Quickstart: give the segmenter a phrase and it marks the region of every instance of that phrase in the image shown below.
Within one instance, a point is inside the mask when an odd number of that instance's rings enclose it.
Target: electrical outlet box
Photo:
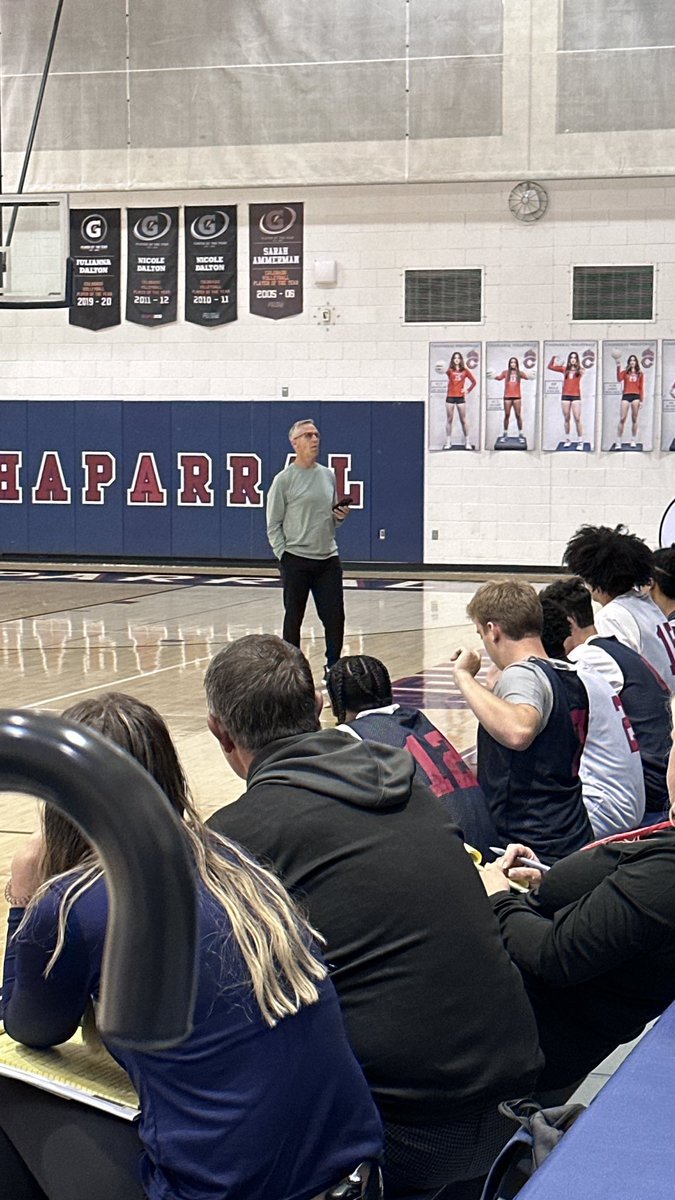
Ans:
[[[432,529],[431,532],[431,540],[435,541],[439,540],[439,533],[438,529]]]
[[[382,528],[378,530],[378,534],[379,540],[385,540],[386,538],[386,530]]]

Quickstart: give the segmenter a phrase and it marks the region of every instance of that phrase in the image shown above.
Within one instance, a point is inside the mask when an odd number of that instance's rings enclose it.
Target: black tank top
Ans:
[[[527,661],[536,663],[550,681],[553,692],[553,707],[548,721],[525,751],[515,751],[501,745],[480,725],[478,732],[478,778],[485,795],[502,844],[521,842],[529,846],[546,862],[556,861],[593,840],[593,832],[583,803],[579,763],[587,732],[589,704],[587,693],[576,672],[556,667],[549,661],[533,657]]]
[[[623,707],[631,723],[638,742],[645,782],[646,810],[650,812],[663,812],[668,806],[666,771],[671,744],[672,722],[669,688],[652,666],[637,652],[618,641],[616,637],[594,637],[589,644],[601,648],[616,661],[625,680],[620,695]]]

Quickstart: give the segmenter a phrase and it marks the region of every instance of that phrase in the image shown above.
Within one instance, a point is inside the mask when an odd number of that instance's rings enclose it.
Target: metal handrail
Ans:
[[[164,1048],[181,1042],[191,1032],[196,986],[197,930],[196,878],[189,847],[179,818],[159,786],[136,761],[97,732],[70,721],[29,710],[0,710],[0,791],[18,791],[37,796],[54,805],[76,823],[101,857],[109,895],[109,917],[103,956],[100,1008],[96,1019],[102,1034],[126,1046],[149,1050]]]

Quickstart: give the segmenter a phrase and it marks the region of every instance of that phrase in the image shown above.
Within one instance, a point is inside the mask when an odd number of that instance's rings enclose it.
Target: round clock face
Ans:
[[[540,219],[546,211],[548,204],[548,196],[543,186],[531,181],[523,181],[514,187],[509,196],[509,208],[513,216],[518,220],[525,223],[531,223]]]

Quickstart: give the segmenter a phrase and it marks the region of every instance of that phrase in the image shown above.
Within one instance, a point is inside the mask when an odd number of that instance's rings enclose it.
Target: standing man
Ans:
[[[324,628],[326,643],[326,665],[324,676],[341,655],[345,620],[341,563],[335,538],[335,529],[348,515],[348,505],[338,505],[334,471],[318,463],[320,435],[312,418],[294,422],[288,433],[296,459],[274,478],[267,498],[267,533],[272,550],[279,561],[283,588],[284,612],[283,639],[299,648],[301,627],[309,594],[313,596],[318,616]]]

